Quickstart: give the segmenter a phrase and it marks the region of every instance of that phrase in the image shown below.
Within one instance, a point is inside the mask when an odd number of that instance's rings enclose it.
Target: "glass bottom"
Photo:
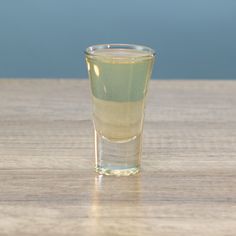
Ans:
[[[110,140],[95,131],[95,158],[96,163],[95,170],[100,174],[106,175],[127,176],[137,174],[140,170],[140,163],[142,148],[141,135],[133,137],[127,140],[120,140],[118,141]]]

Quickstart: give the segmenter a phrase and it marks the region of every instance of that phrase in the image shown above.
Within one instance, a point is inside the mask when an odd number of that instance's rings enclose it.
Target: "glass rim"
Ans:
[[[106,44],[100,44],[92,45],[86,48],[84,52],[87,56],[98,57],[102,56],[101,55],[97,55],[93,53],[97,50],[106,49],[127,49],[136,50],[140,51],[147,52],[147,54],[139,55],[133,57],[138,58],[147,58],[154,57],[156,56],[156,52],[151,48],[147,46],[135,44],[129,44],[113,43],[110,43]]]

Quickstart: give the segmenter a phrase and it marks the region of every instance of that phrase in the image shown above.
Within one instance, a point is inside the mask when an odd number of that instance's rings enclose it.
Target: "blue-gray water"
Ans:
[[[121,0],[117,1],[105,0],[34,0],[0,0],[0,77],[87,77],[84,60],[83,50],[90,45],[104,43],[131,43],[148,45],[156,50],[159,57],[153,73],[153,78],[236,78],[236,0],[230,0]]]

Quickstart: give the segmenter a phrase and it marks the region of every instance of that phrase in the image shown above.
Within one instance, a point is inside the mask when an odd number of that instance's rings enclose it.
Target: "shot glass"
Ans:
[[[86,60],[91,89],[93,112],[93,119],[95,135],[95,169],[99,174],[125,176],[135,174],[140,171],[140,165],[142,150],[142,140],[145,100],[148,88],[148,83],[150,79],[155,56],[155,52],[151,48],[144,46],[128,44],[105,44],[90,46],[85,50]]]

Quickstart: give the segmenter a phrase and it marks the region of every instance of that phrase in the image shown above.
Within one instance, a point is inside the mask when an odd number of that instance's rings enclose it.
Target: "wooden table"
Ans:
[[[91,119],[91,109],[88,80],[64,80],[0,80],[0,235],[15,235],[19,236],[38,235],[46,236],[95,235],[121,235],[190,236],[197,235],[236,236],[236,81],[151,81],[145,120],[142,169],[141,175],[127,177],[112,177],[95,175],[94,170],[93,130]]]

